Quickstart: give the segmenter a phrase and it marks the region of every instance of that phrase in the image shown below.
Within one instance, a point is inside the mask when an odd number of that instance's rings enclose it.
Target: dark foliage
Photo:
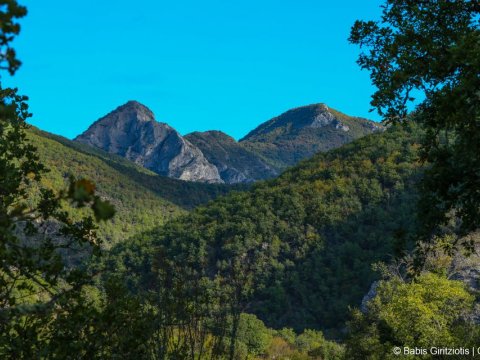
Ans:
[[[423,222],[422,232],[424,238],[430,238],[444,224],[455,215],[460,221],[457,231],[462,235],[477,229],[480,225],[480,115],[480,72],[480,6],[478,1],[465,0],[453,1],[448,0],[420,1],[386,0],[381,21],[357,21],[352,29],[350,41],[361,46],[364,50],[358,60],[359,65],[370,72],[372,81],[378,89],[372,97],[372,104],[387,121],[396,122],[406,120],[409,104],[417,98],[417,107],[411,116],[424,126],[426,130],[422,145],[422,159],[432,164],[426,175],[422,190],[421,215]]]

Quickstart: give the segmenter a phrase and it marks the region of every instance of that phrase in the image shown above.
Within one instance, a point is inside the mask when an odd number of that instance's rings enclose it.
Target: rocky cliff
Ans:
[[[207,160],[200,149],[192,144],[166,123],[157,122],[152,112],[145,106],[135,101],[130,101],[95,122],[84,133],[78,136],[75,140],[124,157],[159,174],[183,180],[195,181],[211,183],[219,183],[223,182],[216,167]]]
[[[206,132],[195,132],[185,136],[189,141],[201,149],[207,159],[217,167],[221,177],[225,183],[249,183],[261,179],[271,178],[279,174],[275,169],[268,165],[255,153],[245,148],[231,137],[220,131],[208,131]]]
[[[383,126],[369,120],[348,116],[328,107],[324,104],[316,104],[292,109],[260,125],[238,142],[226,134],[219,131],[194,132],[183,137],[174,129],[167,124],[156,121],[153,113],[145,106],[135,101],[130,101],[90,125],[88,130],[79,136],[75,140],[124,157],[159,174],[178,179],[211,183],[248,183],[277,176],[283,170],[316,153],[338,147],[355,139],[374,132],[384,130]]]

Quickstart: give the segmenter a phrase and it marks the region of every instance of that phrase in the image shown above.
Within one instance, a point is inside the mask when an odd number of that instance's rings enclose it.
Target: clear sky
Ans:
[[[359,50],[347,41],[350,28],[356,19],[375,19],[379,17],[381,1],[327,0],[169,0],[110,0],[67,1],[63,0],[23,0],[30,13],[21,22],[23,31],[14,43],[23,65],[13,79],[5,79],[7,84],[19,87],[21,93],[30,96],[31,123],[45,130],[71,138],[82,132],[94,121],[128,100],[138,100],[153,110],[158,121],[167,122],[183,134],[196,130],[222,130],[238,139],[259,124],[293,107],[321,102],[347,114],[379,119],[375,113],[369,113],[370,96],[373,91],[367,72],[361,70],[355,62]]]

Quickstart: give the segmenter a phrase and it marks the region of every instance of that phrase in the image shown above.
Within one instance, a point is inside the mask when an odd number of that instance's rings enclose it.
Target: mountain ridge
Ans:
[[[319,152],[324,152],[341,146],[365,135],[386,129],[382,125],[367,119],[349,116],[329,107],[324,102],[297,107],[287,111],[259,125],[239,141],[245,147],[261,156],[270,165],[281,171],[296,164],[303,159],[309,158]]]
[[[77,136],[74,140],[124,157],[159,174],[183,180],[210,183],[248,183],[274,177],[287,168],[316,153],[336,148],[367,134],[384,130],[383,126],[367,119],[349,116],[330,108],[326,104],[320,103],[297,107],[289,110],[259,125],[238,141],[220,130],[196,131],[183,136],[167,123],[158,122],[151,110],[137,101],[131,100],[96,121],[83,133]]]
[[[295,124],[297,128],[302,128],[308,126],[314,128],[328,125],[332,123],[335,126],[339,128],[343,125],[338,118],[352,118],[366,121],[374,125],[374,121],[365,118],[347,115],[329,107],[324,103],[313,103],[307,105],[299,106],[286,111],[261,124],[252,130],[239,140],[239,142],[246,141],[260,133],[264,133],[263,130],[276,123],[280,120],[280,125],[284,125],[291,114],[297,114],[303,111],[308,110],[317,112],[315,117],[305,118],[304,116],[300,117],[300,121],[304,124],[298,124],[298,118]],[[350,131],[346,127],[343,131]],[[376,125],[380,128],[383,126]]]

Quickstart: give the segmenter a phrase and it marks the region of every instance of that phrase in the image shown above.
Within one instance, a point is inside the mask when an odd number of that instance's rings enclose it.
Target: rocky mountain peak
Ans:
[[[325,126],[332,125],[336,128],[344,131],[348,131],[350,130],[348,126],[344,124],[335,117],[329,110],[328,106],[324,104],[319,104],[315,106],[315,110],[317,113],[313,118],[311,123],[308,127],[317,128],[323,127]]]
[[[121,121],[130,120],[138,121],[143,122],[156,121],[153,112],[149,108],[142,104],[137,101],[131,100],[126,103],[120,106],[105,117],[113,118],[113,120]]]
[[[329,107],[323,103],[316,103],[291,109],[262,124],[245,136],[240,142],[250,150],[258,154],[276,168],[282,170],[297,163],[301,160],[309,157],[318,152],[325,151],[338,147],[355,139],[373,132],[383,130],[382,126],[366,119],[349,116]]]
[[[370,133],[383,130],[383,126],[366,119],[348,116],[321,103],[298,107],[287,111],[260,125],[239,141],[220,131],[196,132],[183,136],[166,123],[157,122],[153,113],[149,108],[137,101],[131,100],[117,108],[91,125],[84,133],[78,136],[75,140],[124,157],[159,174],[184,180],[217,183],[247,183],[276,176],[283,170],[316,153],[338,147],[355,139]]]
[[[165,123],[157,122],[152,111],[137,101],[129,101],[95,122],[82,134],[78,136],[75,140],[124,157],[159,174],[184,180],[217,183],[223,182],[220,177],[218,169],[205,158],[202,151],[185,139],[174,129]]]
[[[241,141],[258,139],[271,134],[285,134],[304,130],[309,131],[308,129],[318,129],[326,127],[332,127],[343,132],[347,132],[351,129],[343,120],[346,116],[330,109],[325,103],[318,103],[299,107],[289,110],[270,120],[262,124],[244,137]]]

